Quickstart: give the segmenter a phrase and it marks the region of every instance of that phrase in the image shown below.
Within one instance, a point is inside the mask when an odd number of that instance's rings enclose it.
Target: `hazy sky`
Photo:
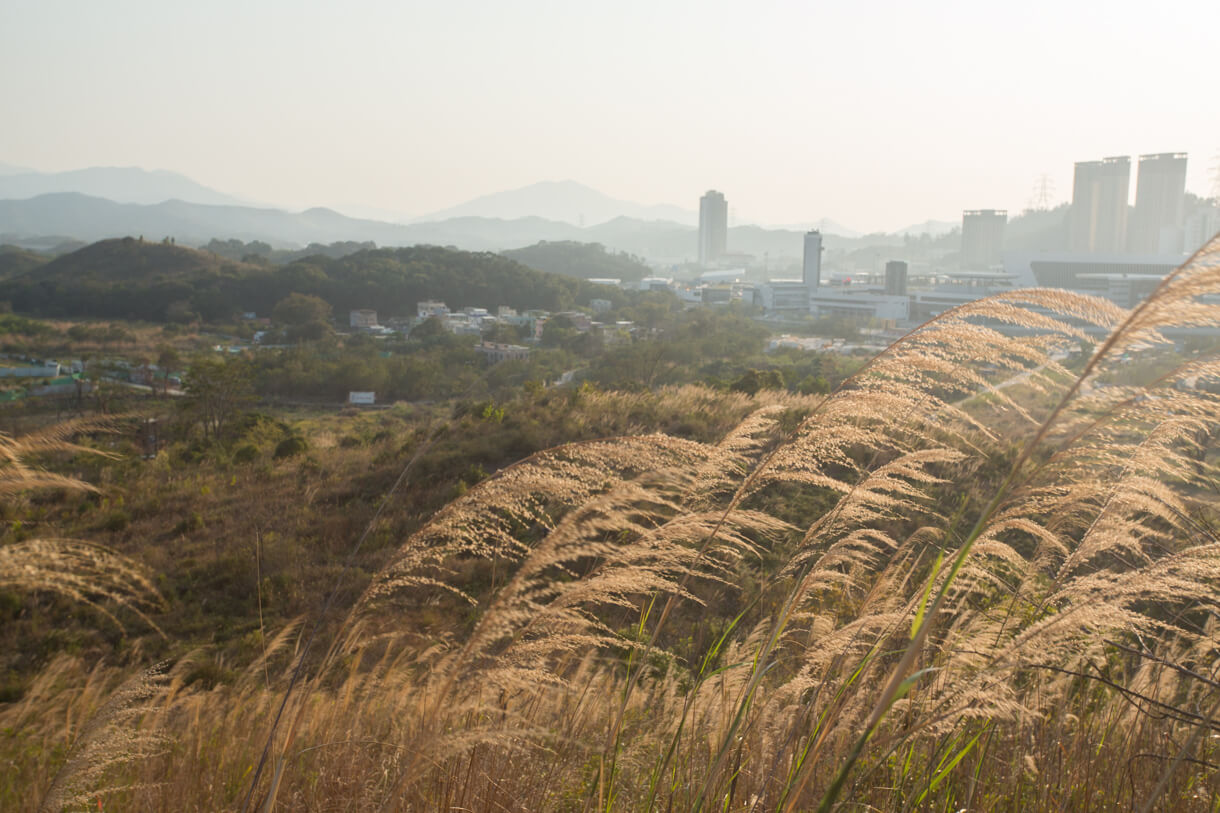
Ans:
[[[662,0],[483,0],[318,3],[211,0],[204,2],[5,0],[0,5],[0,162],[53,171],[108,164],[175,170],[229,194],[292,207],[361,204],[420,215],[483,194],[546,180],[575,179],[621,199],[695,207],[703,190],[720,188],[740,219],[786,224],[828,217],[858,229],[895,229],[927,218],[956,220],[963,208],[1025,208],[1042,173],[1051,176],[1058,200],[1070,199],[1072,162],[1117,154],[1189,151],[1188,190],[1206,195],[1220,151],[1220,111],[1215,39],[1220,28],[1220,2],[926,2],[666,2]]]

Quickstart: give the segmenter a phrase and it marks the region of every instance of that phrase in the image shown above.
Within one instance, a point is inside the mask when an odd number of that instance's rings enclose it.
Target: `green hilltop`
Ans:
[[[309,256],[278,267],[236,262],[209,252],[163,243],[153,243],[129,238],[105,240],[0,280],[0,301],[8,301],[15,311],[42,316],[132,319],[152,322],[227,319],[242,312],[269,313],[276,303],[293,292],[324,298],[337,312],[355,308],[374,308],[388,315],[413,315],[418,301],[438,298],[453,307],[506,305],[520,309],[566,310],[595,297],[616,299],[622,296],[617,290],[530,268],[510,258],[487,252],[469,252],[431,246],[364,250],[343,257]]]
[[[600,243],[584,243],[573,241],[542,241],[534,245],[519,249],[504,251],[503,255],[535,269],[585,279],[619,279],[625,281],[635,281],[650,275],[650,270],[639,258],[624,252],[611,253]]]

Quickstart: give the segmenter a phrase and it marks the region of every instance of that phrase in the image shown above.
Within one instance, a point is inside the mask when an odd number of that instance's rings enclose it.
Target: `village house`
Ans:
[[[417,312],[418,318],[422,321],[434,316],[443,318],[450,313],[448,306],[443,302],[431,300],[417,302]]]
[[[366,309],[354,309],[349,312],[349,326],[353,328],[364,329],[377,327],[378,325],[376,310]]]
[[[484,356],[487,361],[492,364],[512,360],[526,360],[530,353],[530,348],[519,345],[485,342],[481,342],[475,349]]]

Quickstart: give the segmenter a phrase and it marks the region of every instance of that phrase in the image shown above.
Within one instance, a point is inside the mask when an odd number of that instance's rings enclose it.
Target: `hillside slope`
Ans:
[[[13,279],[70,284],[83,281],[148,283],[162,278],[187,277],[220,270],[222,265],[233,267],[240,265],[223,259],[212,253],[169,243],[146,241],[130,237],[125,237],[100,241],[15,275]]]
[[[637,280],[649,275],[650,269],[637,258],[623,253],[610,253],[602,244],[568,241],[541,242],[521,249],[505,251],[503,255],[537,270],[585,279],[618,279],[626,281]]]
[[[521,309],[565,310],[594,298],[621,298],[620,291],[527,267],[511,259],[487,252],[466,252],[429,246],[361,251],[338,259],[316,255],[274,268],[230,261],[209,252],[174,245],[126,238],[101,241],[11,278],[0,280],[0,301],[9,301],[15,311],[39,315],[134,319],[149,321],[224,320],[244,311],[267,313],[290,292],[321,296],[339,313],[352,308],[374,308],[386,316],[414,315],[418,300],[441,299],[452,307],[477,306],[492,308],[502,304]]]
[[[5,279],[25,273],[46,264],[49,258],[36,252],[27,250],[16,246],[6,245],[0,245],[0,280]]]

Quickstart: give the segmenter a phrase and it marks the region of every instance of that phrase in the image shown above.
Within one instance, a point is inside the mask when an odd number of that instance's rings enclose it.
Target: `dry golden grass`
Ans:
[[[122,622],[113,608],[119,607],[134,614],[154,629],[158,627],[149,614],[163,610],[164,603],[146,572],[136,563],[102,546],[69,539],[41,538],[0,545],[0,590],[54,593],[70,600],[90,606],[121,628]],[[54,488],[64,491],[97,491],[93,486],[77,478],[55,474],[29,463],[31,456],[43,454],[107,454],[73,441],[80,433],[112,430],[114,424],[108,420],[89,419],[61,423],[15,439],[0,432],[0,497],[8,499],[31,489]]]
[[[1061,291],[1021,291],[963,306],[937,318],[875,358],[826,399],[796,402],[770,395],[717,444],[647,434],[570,444],[534,455],[473,487],[405,540],[359,600],[324,660],[303,662],[295,625],[233,681],[209,691],[184,686],[176,664],[165,687],[124,720],[133,742],[172,737],[172,749],[115,765],[98,756],[67,768],[78,784],[50,804],[111,788],[117,801],[136,810],[500,810],[1115,809],[1212,810],[1219,804],[1220,542],[1214,532],[1220,397],[1179,383],[1220,380],[1220,361],[1194,359],[1142,386],[1094,386],[1128,354],[1159,344],[1177,327],[1220,326],[1220,240],[1214,240],[1135,311]],[[18,705],[0,711],[0,721],[46,747],[57,737],[93,754],[76,720],[123,676],[100,667],[83,683],[59,668]],[[35,755],[22,761],[20,776],[45,793],[53,760]],[[1087,360],[1055,361],[1089,335],[1106,335]],[[430,608],[450,621],[427,629],[400,625]],[[676,393],[697,410],[707,392]],[[999,388],[993,368],[1018,384]]]

